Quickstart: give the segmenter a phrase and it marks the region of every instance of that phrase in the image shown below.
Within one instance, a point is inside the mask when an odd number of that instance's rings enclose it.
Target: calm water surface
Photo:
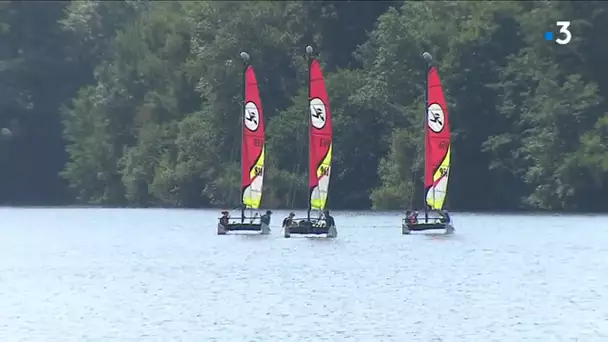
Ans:
[[[497,216],[454,213],[456,234],[450,237],[424,231],[412,236],[401,236],[399,213],[334,212],[340,235],[334,240],[298,238],[283,239],[278,228],[286,212],[274,212],[271,236],[215,236],[217,211],[77,209],[0,209],[0,341],[336,341],[608,341],[608,216]]]

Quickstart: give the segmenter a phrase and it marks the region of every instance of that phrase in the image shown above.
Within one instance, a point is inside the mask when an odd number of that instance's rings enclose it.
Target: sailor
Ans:
[[[441,220],[442,223],[447,223],[448,225],[451,221],[451,219],[450,217],[447,209],[443,209],[440,214],[441,214],[442,217]]]
[[[411,212],[410,210],[406,210],[405,215],[406,221],[409,222],[410,217],[412,213]]]
[[[324,220],[326,224],[327,227],[330,227],[335,225],[335,223],[334,218],[330,215],[329,210],[325,210],[324,213]]]
[[[223,211],[221,212],[222,216],[219,221],[220,224],[225,227],[228,226],[229,222],[229,220],[228,211]]]
[[[255,213],[254,213],[253,217],[250,218],[250,223],[253,224],[255,220],[259,215],[257,212]]]
[[[323,212],[320,212],[318,218],[315,220],[310,222],[310,224],[314,227],[325,227],[327,226],[327,222],[325,220],[325,211],[321,211]]]
[[[295,215],[293,212],[290,212],[288,217],[286,217],[283,221],[283,227],[289,227],[293,225],[294,223],[293,219]]]
[[[410,224],[416,224],[418,220],[418,211],[414,211],[414,212],[410,217]]]
[[[268,211],[267,209],[266,214],[262,215],[260,218],[261,223],[263,223],[269,226],[270,226],[271,215],[272,213],[269,209]]]

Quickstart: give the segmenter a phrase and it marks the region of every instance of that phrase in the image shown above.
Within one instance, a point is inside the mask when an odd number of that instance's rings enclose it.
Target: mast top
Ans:
[[[431,54],[427,52],[423,52],[422,56],[428,64],[429,63],[433,61],[433,58]]]
[[[308,45],[306,48],[306,51],[307,55],[312,56],[313,52],[313,50],[312,46]]]

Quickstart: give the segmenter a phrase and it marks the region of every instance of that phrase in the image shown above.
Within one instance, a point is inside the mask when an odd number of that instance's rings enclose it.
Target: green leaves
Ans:
[[[426,66],[420,54],[425,51],[432,53],[444,86],[452,130],[452,163],[448,199],[450,206],[462,210],[503,209],[598,210],[608,182],[608,118],[607,47],[602,43],[608,26],[608,5],[603,2],[336,2],[218,2],[83,1],[51,5],[25,5],[15,2],[0,4],[0,127],[9,128],[14,135],[0,139],[3,189],[0,199],[31,201],[62,198],[62,176],[79,202],[118,205],[159,206],[237,206],[240,195],[239,145],[241,136],[243,51],[249,53],[259,82],[267,129],[267,148],[263,207],[305,207],[307,195],[307,124],[308,116],[306,46],[312,44],[324,67],[334,125],[334,159],[329,199],[331,208],[399,208],[422,205],[424,91]],[[571,21],[572,42],[564,46],[543,40],[544,31],[559,31],[554,22],[566,18]]]

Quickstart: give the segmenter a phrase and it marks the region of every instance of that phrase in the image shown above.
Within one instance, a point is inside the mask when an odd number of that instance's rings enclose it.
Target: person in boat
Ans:
[[[271,214],[273,213],[269,210],[267,210],[265,214],[260,217],[260,222],[265,224],[269,226],[270,226]]]
[[[410,210],[406,210],[405,214],[405,218],[408,223],[410,219],[410,217],[412,214]]]
[[[228,226],[229,222],[229,218],[228,213],[229,215],[228,211],[222,211],[221,213],[222,215],[219,221],[220,224],[225,227]]]
[[[292,212],[290,212],[288,217],[286,217],[283,221],[283,227],[290,227],[294,225],[294,223],[293,219],[295,216],[296,215]]]
[[[253,224],[256,218],[257,218],[259,214],[256,212],[252,218],[251,216],[250,223]]]
[[[325,210],[324,213],[324,220],[326,224],[327,227],[331,227],[331,226],[335,225],[335,223],[334,218],[330,215],[329,210]]]
[[[327,223],[325,220],[325,211],[321,211],[323,212],[320,212],[318,218],[316,219],[312,219],[314,220],[309,223],[314,227],[325,227]]]
[[[448,209],[444,209],[440,212],[441,218],[441,223],[444,223],[449,224],[451,221],[451,219],[447,210]]]
[[[415,213],[411,214],[409,222],[411,224],[416,224],[418,221],[418,213],[419,215],[418,211],[414,211],[414,212]]]

